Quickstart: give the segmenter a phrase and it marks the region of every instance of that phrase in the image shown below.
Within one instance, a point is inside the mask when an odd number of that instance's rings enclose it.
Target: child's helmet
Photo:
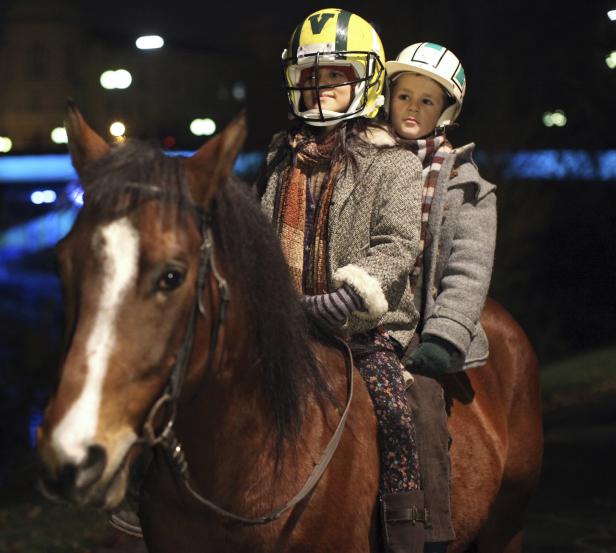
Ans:
[[[308,124],[316,126],[329,126],[344,120],[362,116],[370,118],[374,118],[383,102],[382,94],[385,74],[383,64],[385,59],[384,50],[380,39],[373,27],[360,17],[344,10],[331,8],[317,11],[310,15],[296,28],[291,37],[288,48],[282,52],[282,64],[284,83],[289,102],[291,113]],[[319,88],[332,85],[320,85],[318,80],[319,66],[339,65],[347,68],[347,72],[354,77],[338,86],[353,85],[353,96],[350,104],[345,113],[334,112],[322,109],[318,92]],[[309,110],[303,106],[302,90],[314,90],[317,101],[316,107]],[[308,68],[313,68],[316,79],[307,84],[300,82],[302,71]]]
[[[395,61],[388,61],[385,65],[388,78],[389,89],[397,74],[404,72],[412,72],[430,77],[443,87],[453,103],[445,109],[437,122],[437,127],[445,126],[453,123],[460,114],[466,89],[466,81],[464,69],[456,55],[444,46],[428,42],[412,44],[400,52]],[[386,109],[390,109],[387,104]]]

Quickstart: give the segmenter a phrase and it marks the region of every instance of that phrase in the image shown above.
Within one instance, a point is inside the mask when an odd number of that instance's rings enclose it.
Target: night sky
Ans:
[[[427,40],[446,45],[461,58],[468,78],[468,91],[458,130],[454,138],[458,143],[473,140],[486,149],[557,147],[604,149],[616,146],[612,128],[616,115],[616,71],[606,67],[605,56],[616,47],[616,22],[609,22],[606,11],[616,8],[616,0],[595,0],[589,3],[521,0],[514,2],[476,1],[402,2],[362,0],[332,4],[357,13],[374,25],[382,39],[389,59],[410,43]],[[251,72],[243,76],[248,88],[247,108],[252,128],[248,146],[263,147],[272,133],[286,125],[286,101],[282,90],[279,66],[280,54],[295,26],[312,11],[331,6],[320,2],[215,2],[176,0],[172,2],[109,0],[105,2],[74,3],[73,12],[89,30],[132,37],[142,33],[159,33],[168,43],[214,51],[230,51],[250,61]],[[567,114],[568,124],[563,129],[545,128],[541,122],[543,112],[560,108]]]

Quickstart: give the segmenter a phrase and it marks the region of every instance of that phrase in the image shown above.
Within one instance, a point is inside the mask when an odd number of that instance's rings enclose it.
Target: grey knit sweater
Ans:
[[[353,312],[343,329],[349,334],[365,332],[380,325],[405,347],[418,324],[419,315],[414,305],[409,278],[418,250],[421,210],[422,170],[420,162],[414,154],[396,145],[395,140],[384,130],[372,129],[350,140],[349,145],[356,155],[357,166],[350,162],[343,167],[337,177],[329,213],[328,232],[327,281],[330,292],[347,282],[360,296],[367,308],[367,312]],[[269,219],[273,219],[274,204],[279,183],[292,160],[290,151],[273,169],[262,199],[263,208]],[[285,133],[274,135],[268,155],[268,163],[272,163],[278,148],[285,148]]]

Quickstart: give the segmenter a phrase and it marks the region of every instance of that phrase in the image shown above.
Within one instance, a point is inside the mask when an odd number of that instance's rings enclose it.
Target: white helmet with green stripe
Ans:
[[[412,72],[430,77],[443,87],[453,102],[443,111],[436,126],[445,126],[454,122],[460,114],[466,89],[466,81],[464,69],[456,55],[444,46],[429,42],[423,42],[410,45],[399,53],[395,61],[386,62],[385,67],[389,83],[398,75],[403,72]]]

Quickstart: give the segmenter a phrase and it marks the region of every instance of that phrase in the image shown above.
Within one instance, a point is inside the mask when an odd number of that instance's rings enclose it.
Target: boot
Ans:
[[[422,490],[390,493],[381,495],[381,508],[383,535],[386,553],[423,553],[425,537],[425,526],[428,522],[428,511],[424,507],[424,499]]]

